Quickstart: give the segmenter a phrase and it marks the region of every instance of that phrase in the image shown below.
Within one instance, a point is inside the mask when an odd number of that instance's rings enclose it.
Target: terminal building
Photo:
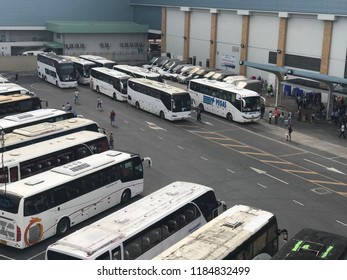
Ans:
[[[202,66],[227,70],[250,77],[260,77],[276,87],[279,97],[292,92],[284,92],[285,85],[296,86],[323,93],[323,102],[331,107],[336,96],[345,96],[347,80],[347,38],[344,33],[347,28],[347,5],[341,0],[308,0],[303,2],[298,0],[287,1],[279,0],[248,1],[238,0],[233,1],[225,0],[206,1],[178,0],[107,0],[97,1],[87,0],[61,1],[48,4],[42,0],[5,0],[1,7],[5,12],[0,20],[0,55],[9,55],[16,46],[39,43],[54,48],[60,53],[72,55],[83,53],[106,54],[114,60],[121,61],[125,54],[131,54],[138,59],[144,57],[148,49],[148,38],[154,38],[161,46],[161,53]]]

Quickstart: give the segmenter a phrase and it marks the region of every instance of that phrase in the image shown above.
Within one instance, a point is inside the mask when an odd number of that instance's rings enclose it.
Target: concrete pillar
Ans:
[[[286,42],[287,34],[287,26],[288,18],[286,17],[280,17],[279,20],[278,37],[277,52],[276,65],[280,67],[286,66],[285,65]],[[280,75],[276,75],[277,79],[276,79],[274,88],[276,89],[276,101],[275,106],[281,105],[281,101],[283,90],[283,86],[282,88],[281,82],[284,78]]]
[[[218,15],[216,12],[212,13],[211,11],[211,24],[210,43],[210,66],[211,68],[215,68],[216,66],[216,60],[217,36],[217,31]]]
[[[241,43],[240,60],[242,60],[246,61],[248,56],[248,44],[249,32],[250,20],[250,16],[248,15],[243,15],[242,24],[242,33]],[[240,75],[248,76],[247,75],[247,69],[245,65],[241,65],[240,68]]]
[[[161,51],[162,53],[166,53],[166,41],[167,23],[167,9],[164,7],[162,7],[162,11],[161,28]]]
[[[184,30],[183,41],[184,39],[183,46],[183,59],[184,61],[188,61],[189,56],[189,52],[190,34],[190,11],[186,11],[184,12],[185,14]]]
[[[320,73],[323,74],[328,74],[329,70],[329,66],[330,54],[332,37],[333,21],[326,20],[324,23],[323,39],[322,48],[321,58]]]

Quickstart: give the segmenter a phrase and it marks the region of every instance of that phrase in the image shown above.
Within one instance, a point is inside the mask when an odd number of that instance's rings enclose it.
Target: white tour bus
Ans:
[[[77,79],[78,83],[85,85],[89,84],[90,82],[90,72],[92,68],[97,67],[97,64],[91,61],[86,60],[78,57],[72,56],[66,56],[64,55],[63,57],[68,59],[71,60],[74,64],[76,69]]]
[[[122,101],[127,101],[127,82],[130,76],[122,72],[107,68],[103,67],[96,67],[91,70],[91,75],[90,88],[91,88],[99,93],[101,93],[111,97],[115,100]]]
[[[72,118],[52,123],[46,122],[28,126],[16,129],[9,133],[5,134],[3,143],[0,148],[0,152],[8,151],[22,147],[48,140],[57,137],[80,131],[92,131],[101,133],[106,134],[105,130],[99,127],[97,123],[91,120],[82,118]]]
[[[259,120],[260,118],[261,97],[257,92],[234,86],[223,82],[206,79],[194,79],[189,82],[188,90],[192,100],[193,106],[198,107],[202,110],[225,118],[229,120],[242,123],[247,122],[254,122]]]
[[[1,244],[21,249],[31,246],[56,234],[61,235],[66,233],[70,227],[75,225],[120,203],[124,203],[133,197],[143,192],[143,169],[142,160],[139,155],[111,150],[83,158],[16,182],[0,187],[0,222],[1,226],[0,239]]]
[[[283,232],[286,239],[287,230],[278,230],[277,220],[274,214],[267,211],[252,207],[243,205],[236,205],[194,232],[157,256],[153,259],[160,260],[231,260],[270,259],[278,251],[279,245],[279,235]]]
[[[144,78],[157,81],[162,82],[163,80],[160,74],[153,72],[150,71],[144,68],[138,66],[124,65],[116,65],[112,68],[118,71],[122,72],[131,76],[135,78]]]
[[[76,69],[73,62],[61,56],[55,54],[49,53],[43,53],[37,55],[37,63],[38,75],[41,79],[45,81],[53,84],[61,88],[70,88],[77,87],[77,78]]]
[[[18,128],[36,124],[44,122],[49,122],[51,123],[67,119],[74,118],[75,114],[71,112],[67,112],[63,110],[47,108],[45,109],[39,109],[18,114],[7,116],[0,119],[0,131],[7,133],[9,133]]]
[[[113,66],[117,64],[116,62],[108,59],[104,57],[92,55],[80,55],[79,57],[86,60],[90,61],[96,64],[98,68],[99,67],[105,67],[111,69],[112,69]]]
[[[2,153],[2,161],[0,164],[0,186],[6,183],[12,183],[17,181],[34,175],[64,164],[96,153],[100,153],[109,150],[109,145],[107,135],[92,131],[80,131],[55,138],[8,151]]]
[[[128,103],[135,107],[149,112],[159,116],[163,119],[166,119],[171,121],[187,119],[191,116],[191,101],[189,93],[185,90],[159,82],[141,78],[133,78],[128,80]]]
[[[213,189],[199,184],[183,182],[174,182],[117,211],[106,217],[67,236],[50,245],[46,251],[46,260],[70,260],[91,259],[104,260],[108,259],[117,260],[151,259],[218,215],[225,210],[225,203],[217,200]]]

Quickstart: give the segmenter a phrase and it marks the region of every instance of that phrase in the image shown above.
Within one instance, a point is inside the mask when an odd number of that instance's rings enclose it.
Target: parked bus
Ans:
[[[56,234],[63,235],[73,226],[120,203],[124,203],[133,197],[143,192],[143,169],[142,160],[139,155],[110,150],[105,152],[89,156],[52,169],[19,181],[0,187],[0,222],[1,226],[0,235],[0,244],[21,249],[31,246]]]
[[[239,122],[241,123],[258,121],[260,118],[261,97],[257,92],[233,86],[224,82],[206,79],[194,79],[189,82],[188,90],[194,106],[197,107],[199,106],[201,110],[223,117],[231,121]]]
[[[27,89],[15,83],[1,83],[0,81],[0,94],[1,96],[6,95],[16,95],[14,94],[21,95],[21,94],[36,95]]]
[[[113,98],[114,100],[123,101],[127,101],[127,81],[131,76],[115,70],[102,67],[96,67],[91,70],[91,78],[90,87],[99,93],[102,93]]]
[[[100,153],[109,150],[108,139],[106,135],[97,132],[89,131],[80,131],[27,146],[2,153],[2,160],[0,164],[0,185],[16,182],[17,181],[34,175],[43,172],[52,168],[96,153]]]
[[[97,64],[91,61],[86,60],[78,57],[70,56],[62,56],[72,61],[74,64],[76,69],[77,79],[78,83],[85,85],[89,84],[90,82],[90,72],[92,68],[97,67]]]
[[[80,55],[79,57],[86,60],[90,61],[96,64],[98,68],[99,67],[105,67],[111,69],[112,69],[113,66],[117,64],[116,62],[108,59],[104,57],[92,55]]]
[[[240,260],[247,260],[256,258],[269,259],[278,251],[279,245],[279,239],[278,237],[281,232],[286,233],[286,230],[279,230],[275,215],[267,211],[244,205],[235,205],[210,222],[203,226],[153,259],[166,260],[231,260],[235,259]]]
[[[101,133],[106,134],[105,130],[99,127],[97,123],[91,120],[82,118],[72,118],[52,123],[46,122],[20,128],[16,129],[12,132],[5,135],[3,142],[0,147],[0,152],[8,151],[33,144],[48,140],[53,138],[62,136],[76,132],[81,131],[92,131]]]
[[[161,75],[157,73],[153,72],[150,71],[144,68],[136,66],[124,65],[117,65],[113,66],[113,69],[124,73],[135,78],[144,78],[152,80],[161,82],[163,81]]]
[[[41,101],[42,101],[39,97],[25,94],[14,94],[12,95],[0,95],[0,118],[5,116],[10,115],[26,112],[34,110],[41,109],[42,107]]]
[[[311,228],[304,228],[297,233],[286,243],[279,250],[272,259],[275,260],[347,260],[347,237],[329,232],[319,230]]]
[[[76,69],[73,62],[61,56],[55,54],[49,53],[39,53],[37,56],[37,63],[38,75],[41,79],[45,81],[53,84],[61,88],[70,88],[77,87],[77,76]]]
[[[50,123],[56,122],[62,120],[73,118],[75,117],[74,113],[56,109],[47,108],[45,109],[41,109],[30,111],[23,113],[4,117],[0,119],[0,130],[6,133],[10,133],[15,129],[44,122],[52,122]]]
[[[159,82],[142,78],[136,79],[133,78],[128,81],[128,103],[135,107],[149,112],[159,116],[160,118],[172,121],[186,119],[191,116],[191,101],[189,93],[185,90]]]
[[[150,259],[214,218],[220,214],[225,208],[225,204],[216,199],[213,189],[199,184],[184,182],[174,182],[117,211],[106,217],[67,236],[50,245],[46,251],[46,260],[74,260],[89,259],[104,260],[108,259],[119,260]]]

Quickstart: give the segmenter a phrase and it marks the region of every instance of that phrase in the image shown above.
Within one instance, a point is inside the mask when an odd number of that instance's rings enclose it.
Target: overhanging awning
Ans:
[[[47,42],[43,45],[46,47],[53,49],[61,49],[63,48],[63,44],[58,42],[53,42],[54,41],[50,42]]]

